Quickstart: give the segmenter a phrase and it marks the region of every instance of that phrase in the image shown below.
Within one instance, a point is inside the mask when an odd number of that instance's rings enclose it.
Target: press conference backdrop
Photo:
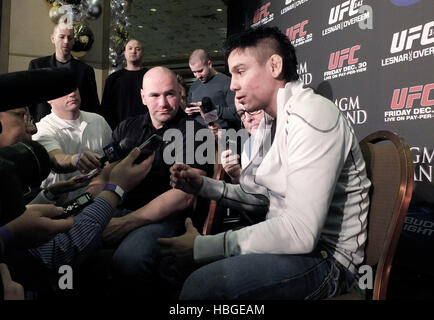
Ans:
[[[276,26],[289,37],[295,47],[299,61],[299,73],[305,84],[333,101],[353,125],[359,140],[376,130],[389,130],[402,135],[411,148],[414,165],[415,191],[401,236],[395,261],[428,273],[434,272],[431,256],[434,248],[434,187],[433,183],[434,107],[434,0],[275,0],[269,1],[244,0],[229,2],[228,33],[260,25]]]

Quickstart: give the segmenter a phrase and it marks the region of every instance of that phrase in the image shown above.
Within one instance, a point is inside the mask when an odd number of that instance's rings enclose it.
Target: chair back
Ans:
[[[404,221],[412,195],[414,179],[412,158],[409,147],[403,139],[398,135],[389,131],[378,131],[369,135],[360,142],[360,147],[366,163],[367,174],[372,183],[370,191],[370,205],[368,217],[368,235],[365,250],[365,264],[372,266],[377,265],[372,300],[382,300],[386,298],[387,288],[392,262],[402,229]]]
[[[216,210],[217,208],[217,203],[215,200],[211,200],[210,202],[208,214],[204,224],[202,234],[205,235],[210,235],[212,231],[212,227]],[[213,179],[218,180],[224,180],[225,172],[222,165],[218,162],[214,164],[214,170]]]

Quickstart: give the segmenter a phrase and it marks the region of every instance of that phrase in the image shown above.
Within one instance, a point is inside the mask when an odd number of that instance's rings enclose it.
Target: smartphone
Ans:
[[[233,155],[237,153],[237,141],[231,139],[227,139],[226,142],[226,150],[231,150]]]
[[[84,209],[85,207],[93,202],[92,198],[90,193],[87,192],[83,194],[74,199],[69,201],[65,204],[64,203],[63,210],[64,211],[61,215],[53,217],[51,218],[53,219],[65,219],[69,217],[69,216],[76,215]]]
[[[145,141],[138,147],[141,151],[140,155],[135,161],[136,164],[141,162],[151,155],[153,152],[157,150],[159,146],[161,146],[164,142],[164,141],[159,135],[155,134],[154,134]]]
[[[91,170],[89,173],[80,175],[75,177],[75,182],[79,183],[84,182],[93,178],[99,174],[99,170],[95,168],[96,169]]]

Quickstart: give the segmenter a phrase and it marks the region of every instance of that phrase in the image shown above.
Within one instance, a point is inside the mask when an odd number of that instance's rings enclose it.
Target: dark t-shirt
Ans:
[[[234,102],[235,95],[230,89],[231,78],[222,73],[218,73],[204,84],[200,80],[196,80],[192,85],[189,91],[188,98],[188,103],[193,102],[200,102],[205,97],[209,97],[214,105],[217,107],[219,119],[215,122],[225,129],[232,128],[238,130],[241,124],[241,120],[237,114]],[[205,124],[201,116],[202,115],[198,115],[193,118],[204,126]]]
[[[147,70],[148,69],[143,69],[136,71],[131,71],[124,69],[122,69],[111,74],[106,80],[101,105],[101,112],[104,117],[112,129],[116,128],[120,122],[130,117],[147,113],[147,106],[143,105],[140,91],[142,86],[143,77]]]
[[[56,67],[59,68],[64,68],[71,69],[71,60],[68,61],[64,63],[65,62],[61,62],[56,60]]]
[[[196,132],[200,129],[205,129],[200,124],[193,120],[188,120],[187,115],[180,109],[173,119],[158,130],[153,127],[149,114],[141,115],[124,120],[113,132],[113,140],[118,144],[121,140],[128,150],[129,150],[139,145],[147,139],[153,134],[157,134],[162,137],[167,130],[172,129],[179,129],[182,139],[176,139],[172,137],[172,142],[162,145],[156,150],[154,159],[151,170],[141,183],[128,193],[125,200],[120,207],[132,210],[136,210],[171,188],[170,184],[170,167],[175,163],[165,161],[163,155],[165,148],[170,148],[165,152],[176,150],[176,148],[182,148],[182,153],[183,163],[186,163],[186,159],[187,153],[193,154],[197,147],[201,142],[191,142],[187,143],[187,135],[189,139],[196,137]],[[195,157],[189,157],[194,159],[194,163],[188,163],[191,167],[200,169],[206,172],[208,176],[212,175],[213,166],[205,164],[203,165],[197,163]],[[191,144],[194,150],[186,150]],[[195,131],[188,132],[190,127]]]

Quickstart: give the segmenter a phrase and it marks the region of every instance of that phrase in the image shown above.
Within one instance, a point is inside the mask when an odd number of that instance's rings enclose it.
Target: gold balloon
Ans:
[[[75,22],[73,26],[75,43],[72,49],[72,55],[76,57],[81,57],[87,54],[87,53],[91,48],[94,41],[94,36],[91,30],[87,25],[82,22]]]
[[[56,6],[53,6],[49,11],[49,17],[53,23],[57,24],[60,18],[64,13],[62,12],[60,12],[60,7]]]

